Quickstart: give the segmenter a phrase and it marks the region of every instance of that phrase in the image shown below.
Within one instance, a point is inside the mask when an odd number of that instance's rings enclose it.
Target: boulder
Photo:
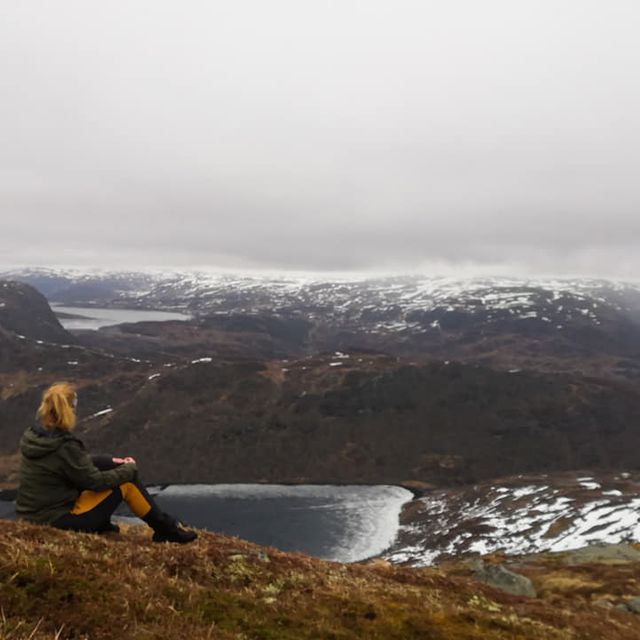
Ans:
[[[484,565],[476,571],[475,576],[479,581],[513,595],[532,597],[536,597],[536,591],[530,579],[525,576],[515,573],[507,569],[501,564],[495,565]]]
[[[561,552],[561,557],[563,562],[568,565],[590,563],[592,562],[607,564],[624,564],[636,562],[640,562],[640,551],[630,544],[621,543],[617,544],[610,544],[602,543],[600,544],[595,544],[566,552]]]

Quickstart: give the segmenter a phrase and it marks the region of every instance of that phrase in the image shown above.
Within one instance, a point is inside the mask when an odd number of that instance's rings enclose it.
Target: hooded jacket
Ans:
[[[121,483],[133,481],[136,475],[136,464],[124,464],[110,470],[101,471],[93,463],[81,441],[68,432],[58,429],[47,431],[35,425],[25,431],[20,442],[21,457],[19,486],[16,503],[16,510],[19,517],[38,523],[52,524],[61,516],[71,511],[77,498],[83,490],[101,491],[117,487]]]

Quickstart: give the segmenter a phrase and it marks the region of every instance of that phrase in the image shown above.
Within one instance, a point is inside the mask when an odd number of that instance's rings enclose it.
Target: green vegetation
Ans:
[[[589,589],[595,589],[601,599],[603,586],[620,570],[626,583],[637,568],[607,566],[607,581],[587,574],[595,565],[573,567],[562,564],[562,581],[558,573],[545,582],[544,575],[554,574],[548,557],[541,566],[533,565],[527,570],[544,589],[542,599],[511,596],[474,581],[465,563],[419,570],[391,566],[380,561],[362,565],[342,565],[259,547],[237,539],[204,533],[195,544],[185,546],[152,544],[145,529],[130,526],[119,536],[101,536],[72,533],[22,523],[0,522],[0,638],[11,640],[139,638],[143,639],[300,640],[395,639],[470,640],[480,638],[508,640],[573,640],[592,638],[623,640],[640,637],[640,617],[617,609],[600,609],[591,603]]]

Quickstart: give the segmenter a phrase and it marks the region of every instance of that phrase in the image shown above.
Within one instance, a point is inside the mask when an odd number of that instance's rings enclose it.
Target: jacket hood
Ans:
[[[37,426],[34,426],[27,429],[22,436],[20,443],[20,449],[23,455],[28,458],[33,459],[41,458],[55,451],[65,442],[74,438],[69,433],[59,430],[48,432]]]

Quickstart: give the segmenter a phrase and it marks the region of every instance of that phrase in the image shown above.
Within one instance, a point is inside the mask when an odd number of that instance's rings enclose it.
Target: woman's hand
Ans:
[[[125,464],[135,464],[136,460],[132,457],[120,458],[114,458],[116,457],[112,458],[113,463],[118,465]]]

